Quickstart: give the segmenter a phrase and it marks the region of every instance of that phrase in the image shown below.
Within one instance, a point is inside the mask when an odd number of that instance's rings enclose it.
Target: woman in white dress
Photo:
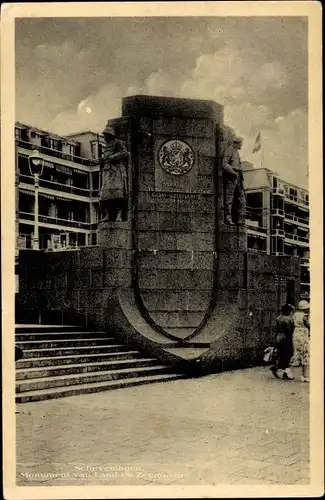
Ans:
[[[309,315],[309,303],[305,300],[303,300],[298,303],[296,310],[293,315],[294,325],[295,327],[293,335],[293,339],[294,353],[293,357],[294,363],[302,366],[302,371],[301,382],[310,382],[307,376],[307,372],[309,363],[309,340],[310,334],[308,313]]]

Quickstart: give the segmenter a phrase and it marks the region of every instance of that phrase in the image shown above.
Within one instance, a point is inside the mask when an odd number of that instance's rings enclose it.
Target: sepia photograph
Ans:
[[[2,4],[2,236],[4,465],[5,498],[136,498],[272,496],[320,496],[324,493],[323,460],[323,356],[322,266],[321,5],[317,2],[171,2]]]

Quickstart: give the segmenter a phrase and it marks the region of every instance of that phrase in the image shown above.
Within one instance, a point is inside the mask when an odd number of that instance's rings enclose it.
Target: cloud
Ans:
[[[287,83],[288,79],[287,73],[279,62],[273,61],[265,64],[259,69],[257,69],[254,75],[252,75],[250,84],[261,94],[272,89],[279,90]]]
[[[191,78],[184,83],[181,90],[184,95],[187,94],[194,97],[202,96],[212,98],[223,104],[246,101],[248,102],[262,104],[266,101],[267,94],[273,91],[279,91],[285,86],[288,81],[288,77],[285,70],[280,63],[276,61],[268,62],[261,66],[257,59],[252,58],[252,54],[246,53],[240,49],[227,46],[211,54],[205,54],[199,57],[196,61],[196,65],[191,74]]]
[[[17,71],[16,100],[16,111],[18,120],[27,123],[33,122],[36,126],[49,129],[56,116],[68,114],[70,116],[72,110],[88,95],[90,89],[95,88],[107,79],[104,69],[99,66],[93,56],[92,51],[87,49],[79,50],[75,43],[66,41],[56,45],[38,44],[28,56],[24,50],[21,58],[25,58],[25,66],[19,65]]]
[[[262,145],[263,151],[253,155],[252,152],[255,137],[251,135],[246,135],[246,143],[243,149],[243,153],[249,161],[256,162],[256,166],[260,167],[260,162],[263,161],[263,166],[272,170],[277,171],[280,177],[287,181],[308,189],[308,136],[307,132],[308,128],[308,116],[305,110],[301,109],[296,109],[285,115],[265,123],[265,127],[261,128],[262,138]]]
[[[292,182],[302,182],[306,179],[307,160],[307,23],[299,18],[183,18],[142,18],[66,20],[17,20],[16,41],[16,110],[18,120],[64,135],[86,129],[101,131],[109,118],[120,116],[122,97],[126,95],[145,94],[214,100],[225,106],[225,122],[244,138],[242,158],[259,161],[251,152],[257,132],[261,129],[264,148],[264,164]]]
[[[96,94],[88,96],[84,99],[74,108],[62,112],[55,116],[50,125],[50,130],[63,135],[75,132],[90,130],[97,132],[102,131],[108,119],[116,117],[120,115],[121,99],[120,89],[114,84],[107,84],[99,89]]]
[[[246,54],[239,50],[231,47],[226,47],[211,54],[204,54],[198,57],[187,79],[176,77],[160,68],[148,75],[142,86],[130,85],[123,93],[120,87],[113,83],[105,84],[95,93],[84,98],[72,109],[59,113],[50,123],[50,129],[57,133],[64,134],[85,130],[101,131],[107,120],[120,115],[122,95],[141,94],[196,98],[214,100],[225,105],[225,123],[234,129],[236,133],[244,138],[242,157],[260,166],[260,156],[251,154],[257,132],[262,130],[263,146],[263,167],[276,170],[286,181],[306,185],[307,160],[307,113],[302,109],[295,109],[285,115],[275,116],[273,110],[268,104],[268,96],[271,92],[278,93],[288,84],[289,78],[281,64],[273,60],[260,66]],[[69,47],[60,47],[61,54],[71,53]]]

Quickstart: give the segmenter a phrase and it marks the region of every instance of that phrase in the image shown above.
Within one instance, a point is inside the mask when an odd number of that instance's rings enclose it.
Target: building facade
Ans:
[[[43,172],[39,180],[38,203],[39,249],[52,251],[98,245],[98,220],[99,168],[98,161],[105,144],[103,137],[90,131],[63,137],[20,123],[16,123],[15,130],[16,158],[16,220],[17,252],[21,249],[32,249],[35,232],[35,192],[34,179],[29,169],[28,157],[34,149],[38,149],[44,158]],[[244,161],[244,178],[247,202],[247,228],[248,248],[274,255],[292,255],[301,257],[301,289],[302,297],[309,298],[310,289],[309,278],[309,204],[308,191],[281,180],[275,172],[264,168],[255,169],[252,164]]]
[[[35,191],[34,178],[30,173],[28,158],[33,149],[38,149],[43,157],[43,172],[39,179],[38,198],[39,249],[52,250],[64,247],[68,249],[97,244],[98,201],[99,185],[99,167],[97,159],[100,155],[104,142],[103,138],[92,132],[87,132],[66,137],[62,137],[16,122],[15,131],[16,157],[16,223],[17,249],[24,248],[33,248],[35,222],[34,218],[35,200]]]
[[[276,173],[265,168],[254,169],[252,164],[246,163],[244,171],[244,181],[246,194],[247,212],[247,228],[248,248],[274,255],[292,255],[301,257],[301,298],[309,299],[310,291],[309,261],[310,257],[309,238],[309,196],[308,191],[280,179]]]

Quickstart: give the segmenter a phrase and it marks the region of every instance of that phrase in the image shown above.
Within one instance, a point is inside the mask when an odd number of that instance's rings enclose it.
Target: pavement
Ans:
[[[309,384],[299,382],[299,368],[293,370],[296,377],[293,381],[275,380],[267,367],[258,367],[191,379],[184,379],[163,383],[128,388],[98,393],[17,405],[17,486],[144,485],[233,485],[257,484],[300,485],[309,483]]]

